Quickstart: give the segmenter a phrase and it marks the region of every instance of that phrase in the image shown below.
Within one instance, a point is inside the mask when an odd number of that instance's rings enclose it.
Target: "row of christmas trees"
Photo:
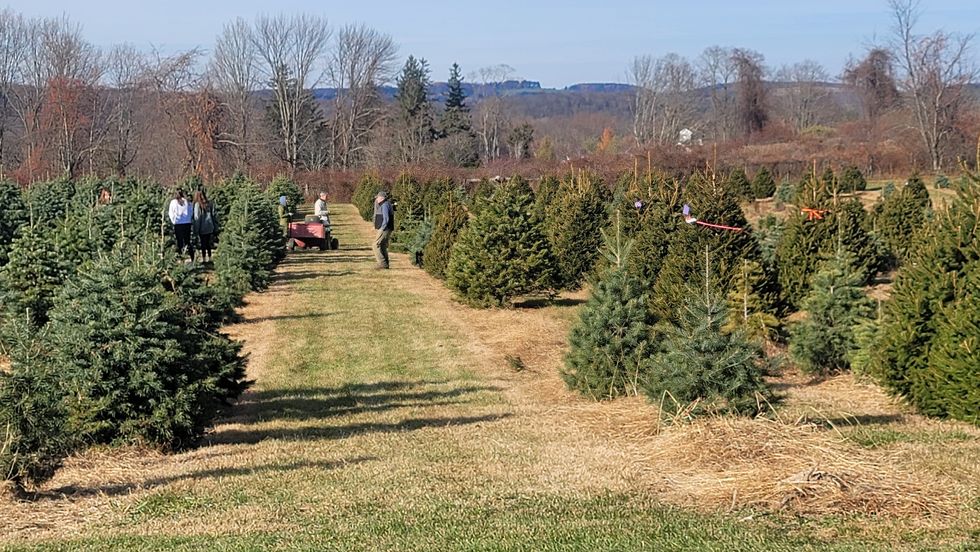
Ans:
[[[60,181],[34,185],[23,191],[6,182],[0,185],[0,289],[0,474],[19,490],[50,478],[69,453],[92,444],[143,444],[173,451],[195,445],[221,410],[248,387],[241,345],[220,331],[248,291],[266,286],[285,246],[271,197],[252,182],[238,176],[208,189],[223,222],[213,272],[179,262],[171,239],[172,231],[164,215],[170,195],[158,184],[138,181]],[[278,188],[294,186],[280,181]]]
[[[587,173],[540,180],[536,192],[520,177],[498,184],[485,180],[468,193],[446,180],[418,182],[406,175],[392,185],[401,242],[425,270],[445,281],[463,302],[479,307],[506,306],[527,295],[547,295],[593,282],[591,297],[571,335],[564,377],[570,386],[598,399],[643,392],[663,406],[754,413],[773,398],[764,381],[770,363],[762,352],[765,345],[787,344],[791,360],[807,373],[823,374],[856,368],[928,414],[979,421],[980,385],[969,329],[977,324],[980,313],[970,297],[976,278],[977,179],[965,180],[951,205],[933,211],[924,182],[913,176],[902,189],[883,194],[869,211],[851,191],[865,188],[860,172],[848,168],[839,180],[832,171],[812,172],[788,187],[796,208],[785,220],[769,216],[750,226],[740,205],[746,198],[744,172],[736,170],[725,178],[699,172],[680,179],[658,174],[628,174],[610,187]],[[880,305],[868,297],[865,289],[882,273],[898,269],[894,296]],[[365,218],[370,219],[373,194],[384,184],[368,177],[358,189],[354,199]],[[687,224],[680,212],[685,203],[701,220],[742,230],[732,231]]]

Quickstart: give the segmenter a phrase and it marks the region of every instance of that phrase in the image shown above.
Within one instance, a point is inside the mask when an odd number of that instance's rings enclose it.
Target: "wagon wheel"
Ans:
[[[339,240],[336,238],[332,238],[330,244],[330,248],[331,250],[335,250],[339,249]]]

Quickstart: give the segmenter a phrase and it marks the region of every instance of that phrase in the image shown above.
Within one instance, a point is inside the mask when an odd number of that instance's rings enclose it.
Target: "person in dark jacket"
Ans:
[[[373,247],[378,264],[376,268],[381,269],[387,269],[390,267],[388,251],[388,245],[391,234],[394,228],[394,209],[386,191],[380,191],[375,198],[374,215],[374,225],[377,232],[377,236]]]
[[[202,262],[206,263],[210,263],[214,246],[214,238],[218,231],[218,218],[213,203],[210,202],[202,189],[193,193],[193,229],[195,234],[199,237],[202,253]]]

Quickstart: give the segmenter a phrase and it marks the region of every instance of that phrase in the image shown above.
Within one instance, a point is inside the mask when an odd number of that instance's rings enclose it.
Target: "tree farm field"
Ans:
[[[458,305],[441,284],[396,254],[391,271],[372,271],[371,230],[351,205],[335,206],[334,227],[342,246],[335,252],[297,252],[286,258],[267,292],[251,294],[231,335],[245,342],[253,386],[196,450],[171,456],[137,449],[95,449],[79,453],[31,500],[0,500],[0,550],[968,550],[980,546],[980,430],[968,424],[931,420],[913,413],[874,387],[846,375],[817,380],[787,371],[772,382],[785,401],[757,419],[719,417],[664,423],[653,405],[637,397],[595,404],[568,391],[558,375],[569,329],[586,292],[568,295],[550,304],[481,311]]]

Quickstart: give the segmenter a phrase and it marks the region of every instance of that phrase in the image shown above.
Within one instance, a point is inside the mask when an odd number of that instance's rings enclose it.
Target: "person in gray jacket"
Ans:
[[[378,264],[376,268],[381,269],[387,269],[390,267],[388,251],[388,245],[391,234],[394,228],[394,209],[386,191],[379,191],[375,199],[374,212],[374,225],[377,232],[377,236],[373,247]]]
[[[199,238],[202,254],[202,262],[206,263],[211,262],[212,253],[214,245],[214,239],[218,229],[218,219],[213,204],[209,201],[204,192],[199,190],[194,193],[193,210],[193,228],[194,232]]]

